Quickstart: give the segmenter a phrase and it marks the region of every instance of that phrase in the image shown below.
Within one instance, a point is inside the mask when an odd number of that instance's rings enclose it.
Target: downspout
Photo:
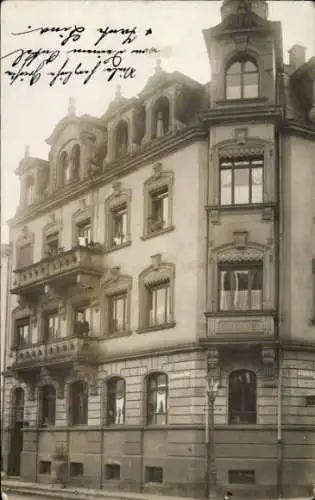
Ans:
[[[7,248],[7,261],[6,265],[7,269],[5,300],[6,300],[5,307],[5,324],[4,347],[4,352],[3,367],[1,367],[2,384],[1,391],[1,395],[2,399],[1,403],[1,443],[4,443],[4,431],[5,433],[4,425],[5,403],[5,391],[6,379],[7,361],[8,345],[10,337],[9,333],[11,325],[10,322],[10,311],[9,302],[11,284],[12,250],[12,244],[9,244]],[[9,450],[7,448],[6,470],[8,465],[8,456]],[[4,452],[1,450],[1,454]],[[7,469],[5,472],[7,473]]]
[[[277,187],[278,215],[276,219],[277,223],[277,259],[276,282],[276,308],[277,314],[276,337],[279,342],[277,368],[278,373],[277,396],[277,495],[279,499],[283,498],[283,443],[282,420],[282,397],[283,375],[283,351],[281,343],[283,319],[284,310],[283,309],[283,281],[282,279],[284,271],[282,266],[284,262],[284,223],[283,219],[284,215],[283,186],[283,142],[281,133],[279,129],[279,123],[276,124],[276,147],[277,161],[275,165],[277,176]],[[277,80],[276,84],[277,92],[277,99],[282,107],[282,111],[281,122],[285,117],[284,87],[283,82],[284,68],[277,72]]]

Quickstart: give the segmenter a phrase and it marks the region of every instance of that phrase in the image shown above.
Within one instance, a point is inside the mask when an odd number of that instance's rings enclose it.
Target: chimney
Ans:
[[[295,69],[296,69],[305,63],[306,53],[306,49],[305,47],[298,44],[294,44],[289,51],[289,65]]]

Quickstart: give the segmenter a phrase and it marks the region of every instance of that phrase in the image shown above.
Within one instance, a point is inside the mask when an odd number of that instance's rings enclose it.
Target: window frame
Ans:
[[[153,175],[145,181],[143,189],[144,208],[143,219],[143,234],[141,239],[147,239],[170,231],[174,229],[173,220],[174,180],[174,175],[173,171],[163,169],[160,162],[153,167]],[[156,230],[152,231],[153,198],[155,194],[163,192],[164,190],[167,191],[168,204],[166,218],[163,224],[158,223]]]
[[[245,154],[238,157],[236,156],[231,156],[231,158],[219,156],[219,204],[221,207],[238,206],[255,205],[264,203],[264,186],[265,178],[264,180],[265,160],[263,154],[253,155],[246,155],[246,151]],[[236,189],[235,178],[235,172],[238,170],[248,170],[248,201],[244,203],[235,203],[235,193]],[[230,203],[223,203],[222,198],[222,171],[230,171],[231,175],[231,183],[230,187],[231,201]],[[253,201],[253,170],[260,168],[261,172],[261,201],[257,202]],[[249,166],[234,166],[238,162],[248,162]],[[259,161],[262,165],[253,165],[253,161]],[[230,164],[230,166],[222,166],[222,163]]]
[[[93,240],[92,233],[92,223],[91,218],[87,218],[84,220],[82,220],[76,223],[77,246],[88,247],[89,245]],[[85,235],[79,236],[83,228],[83,232],[85,232],[87,228],[89,233],[90,235],[88,239]],[[80,238],[84,238],[84,243],[82,246],[80,243]]]
[[[150,285],[146,286],[146,320],[145,327],[150,328],[157,328],[161,326],[164,327],[171,323],[171,285],[170,280],[166,280],[163,282],[157,283]],[[165,321],[161,322],[157,321],[158,309],[157,305],[158,301],[158,292],[162,290],[165,291],[164,309],[163,314]],[[151,312],[154,311],[154,316],[155,320],[151,322]],[[154,299],[155,304],[150,309],[149,304],[152,304]]]
[[[117,124],[115,127],[114,134],[114,160],[118,160],[122,158],[128,154],[129,152],[129,142],[130,138],[129,136],[130,132],[129,128],[129,124],[126,119],[121,119]],[[124,143],[125,147],[125,151],[119,151],[119,146],[121,147],[122,143],[121,139],[119,142],[119,133],[122,129],[123,128],[124,130],[124,134],[126,131],[126,143]]]
[[[218,267],[218,308],[219,312],[235,313],[244,312],[259,312],[263,311],[264,295],[264,268],[263,263],[260,259],[259,261],[228,262],[219,262]],[[237,272],[239,271],[247,271],[249,278],[248,277],[249,284],[247,292],[248,294],[248,308],[234,307],[230,307],[226,309],[222,308],[221,303],[221,272]],[[252,295],[253,289],[251,289],[250,284],[252,281],[252,273],[258,270],[260,274],[259,278],[261,283],[260,296],[260,308],[254,308],[250,307],[252,303]],[[235,301],[233,300],[234,296],[233,293],[238,290],[233,290],[235,291],[230,291],[231,297],[230,301],[233,303]]]
[[[40,395],[39,399],[40,407],[39,411],[40,421],[40,427],[55,426],[56,424],[56,405],[57,393],[55,387],[51,384],[46,384],[41,386],[40,391]],[[47,421],[47,425],[44,425],[44,418],[46,418],[44,415],[44,403],[45,401],[44,396],[47,397],[47,414],[48,412]],[[49,394],[48,390],[46,395],[45,392],[48,389],[52,391]]]
[[[60,236],[59,231],[55,231],[57,232],[51,232],[47,234],[45,234],[45,241],[44,243],[46,256],[49,257],[53,257],[57,255],[58,255],[60,247]],[[57,245],[55,253],[49,253],[50,248],[50,244],[53,242],[57,242]]]
[[[235,58],[226,65],[224,76],[224,81],[225,101],[238,101],[245,100],[256,99],[260,97],[260,74],[259,67],[255,59],[247,55],[246,56]],[[228,88],[231,88],[231,86],[228,87],[228,81],[229,71],[236,63],[239,63],[241,67],[240,73],[232,74],[238,76],[240,85],[239,86],[240,93],[240,97],[228,97]],[[244,81],[246,77],[245,75],[250,75],[252,74],[257,75],[257,94],[253,97],[247,97],[243,94],[246,87]],[[248,62],[255,66],[256,71],[244,71],[245,67]]]
[[[151,127],[152,125],[151,138],[152,140],[159,138],[157,135],[157,125],[158,117],[159,113],[162,113],[163,129],[163,133],[162,138],[169,133],[171,129],[171,116],[170,118],[171,105],[169,97],[165,96],[161,96],[156,99],[152,107],[152,111],[151,120],[152,120]]]
[[[105,425],[110,426],[116,425],[118,426],[125,425],[126,421],[126,382],[124,378],[118,376],[114,376],[109,378],[106,382],[106,406],[105,421]],[[122,392],[124,401],[123,403],[122,422],[116,422],[116,405],[117,393],[119,393],[117,389],[118,384],[121,384],[123,388]]]
[[[113,193],[107,197],[104,204],[105,218],[105,245],[106,251],[111,251],[123,248],[131,244],[131,189],[123,189],[120,181],[117,181],[112,184]],[[126,233],[124,241],[119,244],[114,244],[114,218],[116,213],[122,210],[124,208],[126,215]]]
[[[128,330],[128,291],[126,290],[124,291],[115,293],[108,295],[108,331],[110,335],[114,335],[125,334]],[[123,329],[121,330],[113,327],[114,321],[118,321],[113,316],[113,312],[117,307],[117,302],[123,298],[123,310],[124,308],[123,314],[124,318],[123,319]]]
[[[71,313],[72,319],[72,331],[74,337],[86,337],[91,336],[92,327],[93,323],[93,309],[92,304],[90,299],[86,299],[79,302],[73,303],[71,304],[72,314]],[[78,319],[78,314],[83,314],[85,320],[88,324],[89,329],[88,332],[83,330],[78,327],[79,320]],[[86,318],[86,313],[87,309],[89,312],[90,322]]]
[[[228,425],[256,425],[258,416],[257,405],[257,376],[254,371],[246,369],[238,369],[230,373],[228,377]],[[237,393],[232,394],[233,387],[231,382],[235,379],[240,376],[244,379],[248,374],[251,378],[251,379],[247,386],[242,383],[243,387],[239,391],[241,394],[241,399],[239,398],[239,394]],[[237,409],[233,409],[232,399],[242,406],[249,407],[251,398],[254,398],[255,410],[249,410],[245,408]],[[235,422],[235,414],[239,420],[238,422]],[[246,388],[249,391],[246,395]],[[247,417],[252,417],[252,419]]]
[[[100,286],[102,290],[102,299],[103,305],[101,317],[101,329],[104,333],[103,335],[107,338],[125,336],[131,334],[131,301],[132,277],[127,275],[120,274],[120,267],[114,267],[107,272],[100,281]],[[116,296],[122,296],[126,296],[125,306],[126,316],[126,320],[125,331],[113,332],[110,327],[111,325],[110,313],[112,299]]]
[[[68,406],[69,412],[69,426],[72,427],[84,426],[88,425],[88,403],[89,405],[88,383],[82,380],[78,380],[72,382],[69,386]],[[80,383],[82,391],[79,395],[79,390],[76,396],[78,397],[83,399],[77,403],[74,400],[73,388],[79,387]]]
[[[49,309],[44,311],[43,312],[43,333],[42,337],[45,344],[48,344],[57,340],[61,337],[60,326],[60,314],[58,309]],[[57,326],[57,335],[52,337],[51,336],[47,334],[47,320],[51,317],[52,317],[56,318]]]
[[[151,372],[146,378],[146,426],[162,426],[167,425],[168,421],[169,399],[169,379],[168,375],[164,372]],[[159,385],[159,379],[164,378],[164,383],[165,391],[164,389],[165,399],[165,411],[161,412],[154,410],[150,409],[154,403],[157,405],[157,397]],[[164,418],[164,422],[158,422],[158,416],[163,414]],[[153,383],[155,383],[155,388],[151,388]]]
[[[14,329],[15,331],[15,343],[14,343],[17,348],[21,349],[29,347],[32,345],[32,341],[31,320],[31,316],[26,316],[24,317],[15,319]],[[27,343],[25,343],[21,344],[20,339],[19,333],[19,329],[20,327],[24,327],[27,326],[28,328],[28,339]]]

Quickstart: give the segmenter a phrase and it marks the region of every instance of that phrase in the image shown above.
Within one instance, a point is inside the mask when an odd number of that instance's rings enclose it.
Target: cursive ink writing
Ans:
[[[83,26],[77,26],[75,25],[70,27],[44,27],[32,28],[32,26],[28,26],[28,30],[23,32],[16,33],[12,33],[12,35],[17,36],[33,33],[37,31],[42,35],[48,33],[60,33],[58,37],[63,38],[65,35],[61,32],[69,32],[66,37],[61,43],[62,46],[64,46],[70,41],[76,42],[81,38],[81,34],[84,33],[85,29]]]
[[[31,36],[50,34],[55,36],[57,48],[53,49],[39,48],[20,48],[7,53],[0,58],[10,66],[5,68],[4,74],[8,76],[10,86],[19,82],[26,82],[31,86],[35,85],[40,81],[48,81],[49,86],[52,87],[58,84],[65,85],[71,80],[78,79],[85,85],[98,75],[103,75],[108,83],[115,79],[132,79],[136,77],[136,71],[135,60],[142,55],[157,53],[159,49],[153,48],[142,48],[139,43],[140,37],[136,27],[100,27],[94,30],[94,42],[92,46],[73,46],[72,44],[79,41],[86,32],[86,28],[82,26],[47,26],[33,27],[29,24],[24,31],[10,33],[16,37],[26,37],[28,41]],[[152,33],[152,29],[148,28],[141,33],[146,37]],[[137,48],[132,47],[137,38]],[[132,56],[132,62],[127,59]],[[110,43],[110,47],[105,46]]]
[[[124,36],[124,40],[122,41],[122,45],[131,43],[137,38],[136,31],[136,26],[131,29],[127,28],[111,29],[111,28],[107,26],[104,30],[104,28],[98,28],[97,31],[101,34],[97,41],[94,44],[94,46],[97,46],[106,36],[114,34],[119,34],[123,36]]]

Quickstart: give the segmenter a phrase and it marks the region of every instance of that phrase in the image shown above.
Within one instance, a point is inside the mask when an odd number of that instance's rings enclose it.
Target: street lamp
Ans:
[[[207,498],[210,500],[215,500],[218,498],[217,483],[217,478],[215,458],[215,452],[214,447],[215,443],[214,434],[214,405],[215,401],[219,388],[220,381],[216,377],[209,375],[207,381],[207,390],[206,388],[207,396],[207,430],[207,465],[206,469],[207,473]]]

